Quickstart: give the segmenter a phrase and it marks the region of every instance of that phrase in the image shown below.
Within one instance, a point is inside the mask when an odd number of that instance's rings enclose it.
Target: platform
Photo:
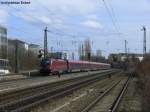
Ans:
[[[19,80],[9,81],[0,83],[0,93],[3,93],[9,91],[18,89],[22,89],[31,87],[44,84],[51,83],[55,82],[69,79],[78,77],[85,76],[97,73],[101,73],[109,71],[110,70],[103,70],[99,71],[93,71],[78,73],[65,74],[61,75],[60,79],[57,75],[53,76],[45,76],[35,77]]]

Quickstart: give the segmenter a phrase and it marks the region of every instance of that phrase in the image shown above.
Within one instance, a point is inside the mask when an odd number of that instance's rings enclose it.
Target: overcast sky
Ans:
[[[149,33],[150,25],[150,0],[105,0],[106,5],[110,9],[107,9],[103,1],[104,0],[30,0],[31,4],[27,5],[5,5],[0,4],[0,25],[6,26],[8,30],[8,34],[9,38],[17,38],[26,42],[40,44],[42,47],[43,43],[43,29],[47,26],[50,31],[48,35],[49,50],[52,46],[54,50],[66,50],[73,51],[73,50],[77,52],[77,46],[82,43],[82,41],[89,37],[92,42],[93,51],[94,53],[97,49],[101,49],[103,54],[106,56],[110,53],[117,52],[124,52],[124,40],[128,40],[128,48],[130,48],[130,52],[142,53],[143,40],[142,36],[143,36],[141,29],[144,24],[147,28],[147,46],[149,51],[150,41],[150,37]],[[1,1],[7,1],[5,0],[0,0]],[[78,43],[73,42],[71,41],[75,41]]]

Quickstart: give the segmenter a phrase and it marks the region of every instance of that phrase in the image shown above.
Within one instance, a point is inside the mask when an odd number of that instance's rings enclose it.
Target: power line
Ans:
[[[29,15],[31,14],[25,13],[23,14],[25,15],[38,21],[45,25],[45,23],[39,19],[34,16]],[[21,11],[21,10],[16,8],[9,5],[7,6],[15,10],[16,11],[22,12]]]
[[[42,8],[43,8],[52,16],[48,16],[52,19],[50,20],[54,20],[56,18],[54,17],[55,13],[51,12],[49,8],[44,5],[44,4],[39,2],[39,0],[36,0],[36,2],[38,2]],[[75,35],[67,34],[59,34],[62,35],[66,35],[64,36],[68,35],[66,36],[77,37]],[[75,26],[76,25],[78,24],[74,24],[70,23],[72,24],[69,23],[69,25]],[[61,32],[59,29],[53,28],[54,29],[57,31]],[[56,33],[56,34],[60,35],[57,33]]]
[[[127,40],[125,40],[125,53],[127,56]]]
[[[7,13],[9,16],[14,16],[18,18],[22,18],[13,13],[13,11],[9,12],[8,10]],[[31,22],[25,21],[27,24],[32,25],[32,26],[37,28],[38,27],[40,26],[37,24],[35,24]],[[13,9],[13,8],[9,6],[9,8]],[[24,13],[24,15],[25,15],[25,14]]]
[[[69,34],[62,32],[61,30],[53,27],[53,30],[55,30],[55,31],[52,31],[52,30],[48,32],[51,32],[52,34],[59,35],[59,36],[69,36],[69,37],[73,37],[74,38],[74,37],[78,37],[74,35]],[[56,14],[50,11],[49,8],[47,8],[44,4],[39,2],[39,0],[36,0],[36,2],[38,2],[42,8],[45,9],[50,14],[50,16],[48,16],[51,20],[55,20],[55,17],[53,15],[55,15]],[[71,24],[74,25],[74,24]],[[54,22],[54,21],[53,22]],[[55,24],[55,23],[54,23]],[[48,25],[49,26],[49,25]],[[58,32],[59,32],[59,33]],[[60,33],[61,32],[61,33]]]
[[[113,17],[115,22],[117,23],[117,19],[115,14],[114,9],[109,1],[107,1],[108,4],[111,10],[111,13]]]
[[[28,16],[28,17],[33,18],[38,21],[41,22],[42,24],[47,24],[41,21],[41,20],[35,17],[30,15],[31,15],[26,13],[24,15]],[[9,8],[16,10],[16,11],[21,11],[21,10],[10,6],[10,5]],[[30,25],[32,24],[34,27],[37,27],[37,25],[36,25],[31,22],[31,23],[28,22],[28,24],[30,24]],[[14,15],[9,12],[8,11],[9,15],[12,15],[21,18],[21,17],[17,16],[14,14]],[[57,33],[53,33],[53,34],[57,34]],[[27,22],[26,20],[25,22]],[[51,31],[51,32],[53,32]],[[38,26],[39,27],[39,26]],[[42,29],[41,30],[42,30]]]
[[[49,17],[53,20],[56,18],[53,18],[55,14],[56,13],[51,12],[49,8],[44,5],[44,4],[39,2],[39,0],[36,0],[36,2],[38,2],[42,8],[44,8],[51,16]],[[74,26],[76,25],[74,24],[70,24]],[[114,12],[113,10],[113,16],[114,14],[115,16]],[[117,33],[118,36],[120,33]],[[60,31],[58,29],[55,30]],[[113,9],[111,6],[112,11]],[[118,30],[118,32],[119,32],[119,31]],[[108,33],[107,32],[107,34],[108,34]],[[69,34],[69,36],[70,36],[70,35]]]
[[[52,30],[49,30],[49,32],[56,35],[59,35],[59,36],[68,36],[68,37],[71,37],[74,38],[74,37],[79,37],[77,35],[66,34],[62,32],[61,34],[60,31],[59,32],[53,31]],[[8,11],[8,14],[12,16],[15,16],[19,18],[21,18],[21,17],[15,15],[16,14],[11,13]],[[37,25],[35,26],[35,24],[32,23],[29,23],[29,22],[25,21],[27,23],[35,27],[37,27]],[[16,9],[16,8],[9,6],[11,8],[17,11],[22,11],[20,9]],[[31,15],[25,14],[27,16],[32,18],[32,16]],[[37,18],[34,17],[33,18],[37,19],[39,21]],[[14,28],[18,30],[19,28]],[[43,30],[43,29],[40,29],[40,30]],[[39,26],[38,26],[39,27]],[[23,31],[23,30],[22,30]]]
[[[114,18],[114,20],[118,26],[118,29],[120,29],[120,25],[118,23],[118,19],[117,21],[116,15],[114,11],[114,9],[111,4],[110,1],[107,1],[112,12],[112,14]]]
[[[66,36],[74,38],[74,37],[78,37],[80,36],[69,34],[65,34],[67,33],[62,32],[59,30],[55,28],[52,28],[54,29],[50,31],[50,33],[61,36]],[[30,14],[25,13],[24,15],[29,16],[27,17],[34,18],[36,20],[41,21],[39,22],[46,24],[39,19],[35,17],[30,15]],[[46,9],[46,11],[47,9],[49,13],[53,15],[55,14],[53,13],[51,13],[48,8],[43,5],[41,6]],[[9,6],[11,8],[17,11],[21,11],[22,10]],[[35,26],[33,23],[28,23],[34,25]],[[55,30],[57,31],[52,31]],[[18,17],[17,15],[16,17]],[[42,28],[41,30],[43,30]],[[52,16],[51,15],[51,17],[52,17]],[[37,26],[37,25],[36,24],[36,26]],[[38,27],[39,27],[39,26],[38,25]],[[60,34],[60,32],[61,32],[61,33]],[[118,32],[118,34],[119,34],[119,33]],[[83,37],[83,36],[82,35],[82,37]],[[86,35],[86,37],[87,37],[87,36]]]
[[[120,34],[121,34],[119,30],[118,29],[117,24],[116,26],[116,22],[113,16],[112,12],[114,13],[115,12],[110,10],[106,2],[104,1],[106,0],[103,0],[104,5],[110,17],[114,27],[117,33]],[[112,8],[111,7],[111,9],[112,9]],[[121,35],[119,35],[119,36],[120,36]]]
[[[51,20],[54,20],[55,19],[54,15],[56,14],[52,12],[48,9],[50,8],[47,8],[44,4],[39,2],[39,0],[36,0],[36,2],[38,2],[42,8],[46,10],[51,16],[48,16],[52,19]],[[75,36],[68,34],[64,34],[60,33],[62,34],[54,33],[53,34],[63,35],[67,36],[66,35],[68,36],[75,37]],[[52,28],[59,32],[62,32],[58,29],[54,28]],[[75,24],[72,24],[70,25],[75,26]],[[53,21],[53,22],[54,22],[55,21]],[[52,32],[51,31],[51,33],[52,33]]]
[[[51,16],[48,17],[52,19],[50,20],[54,20],[55,19],[54,14],[56,17],[56,14],[52,12],[51,11],[48,7],[47,8],[45,4],[44,6],[44,4],[39,2],[39,0],[34,0],[39,3],[41,7],[47,11]],[[70,24],[75,26],[77,24]],[[58,30],[58,29],[57,28],[57,30]]]
[[[51,15],[55,15],[55,13],[51,12],[44,4],[39,2],[39,0],[35,0],[36,3],[37,1],[40,5],[41,6],[50,13],[51,17],[53,16]],[[55,18],[51,18],[53,19]]]

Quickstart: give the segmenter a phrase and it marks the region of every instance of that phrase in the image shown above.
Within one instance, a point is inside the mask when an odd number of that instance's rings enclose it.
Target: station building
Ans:
[[[7,47],[8,43],[7,36],[7,29],[4,27],[0,26],[0,59],[7,59]]]
[[[126,57],[126,54],[124,53],[120,53],[120,57],[121,61],[123,61],[127,58],[131,59],[134,58],[138,59],[140,61],[144,60],[143,59],[143,54],[132,53],[128,53]]]
[[[29,52],[31,52],[36,56],[39,54],[40,46],[36,44],[29,44],[29,45],[28,49],[29,47]]]
[[[20,72],[28,70],[32,70],[36,68],[37,68],[38,64],[38,57],[39,45],[34,44],[30,44],[25,42],[21,40],[15,39],[8,39],[8,58],[10,62],[11,72]]]
[[[122,62],[126,60],[126,58],[130,59],[135,58],[139,60],[140,61],[144,60],[143,59],[143,54],[131,53],[125,54],[127,53],[119,53],[117,54],[113,53],[115,54],[110,54],[108,58],[110,62],[115,61],[117,62],[118,61]]]
[[[0,75],[1,75],[9,73],[9,69],[8,66],[9,62],[8,57],[8,49],[7,51],[8,47],[7,33],[7,29],[5,27],[1,26],[0,27]]]
[[[18,72],[18,70],[24,70],[24,68],[26,64],[25,60],[24,62],[25,58],[29,55],[27,54],[28,48],[28,44],[23,41],[16,39],[8,39],[8,56],[10,67],[11,72]]]

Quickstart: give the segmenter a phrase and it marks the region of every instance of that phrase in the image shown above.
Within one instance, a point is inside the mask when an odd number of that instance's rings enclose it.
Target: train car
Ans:
[[[57,59],[53,59],[47,58],[49,59],[44,59],[41,61],[40,68],[41,66],[40,71],[40,73],[49,74],[50,73],[55,74],[69,70],[68,69],[67,65],[68,66],[67,62],[68,64],[67,60]]]
[[[52,74],[53,72],[53,74],[67,72],[68,70],[68,61],[67,60],[55,59],[51,59],[51,64],[50,69]]]
[[[43,59],[41,62],[41,66],[40,73],[48,74],[50,73],[55,74],[67,72],[77,71],[81,71],[96,70],[106,69],[110,69],[110,64],[100,63],[95,62],[83,61],[79,61],[67,60],[57,59],[53,59],[47,58],[49,59]]]

